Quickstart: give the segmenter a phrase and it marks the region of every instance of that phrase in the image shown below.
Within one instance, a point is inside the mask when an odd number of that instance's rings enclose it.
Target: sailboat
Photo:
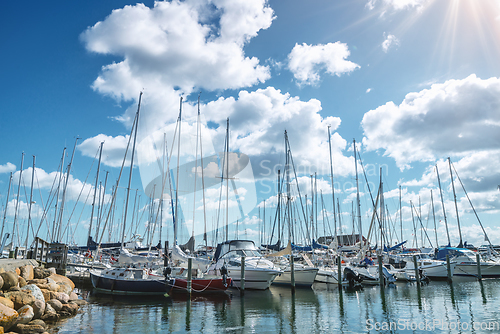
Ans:
[[[101,269],[92,269],[89,271],[92,284],[96,291],[108,294],[131,295],[163,295],[167,293],[172,289],[173,281],[164,277],[150,277],[148,268],[134,268],[132,264],[125,267],[120,267]],[[124,248],[124,238],[128,204],[132,174],[137,133],[142,92],[141,91],[139,98],[138,106],[129,141],[134,135],[134,140],[132,148],[130,171],[122,230],[122,241],[121,245],[120,258],[127,258],[128,253]],[[136,260],[134,257],[133,262],[137,264]],[[125,152],[124,162],[126,157]]]

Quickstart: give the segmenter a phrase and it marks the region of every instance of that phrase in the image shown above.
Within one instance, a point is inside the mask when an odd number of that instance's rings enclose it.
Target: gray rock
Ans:
[[[56,312],[59,312],[61,310],[62,306],[62,302],[56,299],[50,299],[46,304],[51,306]]]
[[[19,315],[16,322],[18,324],[26,324],[30,322],[33,318],[34,317],[34,313],[33,309],[30,305],[26,305],[17,310],[17,311]]]
[[[42,292],[40,288],[34,284],[29,284],[21,288],[21,290],[26,290],[31,291],[32,295],[37,299],[42,300],[44,303],[45,301],[45,300]]]
[[[36,299],[33,305],[32,305],[34,313],[34,319],[39,319],[45,312],[46,304],[44,301],[37,299]]]

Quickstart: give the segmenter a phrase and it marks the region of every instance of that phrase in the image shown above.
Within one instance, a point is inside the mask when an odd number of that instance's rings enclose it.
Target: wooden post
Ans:
[[[416,279],[418,287],[419,285],[420,287],[420,276],[418,268],[418,264],[416,255],[413,255],[413,259],[415,274]]]
[[[295,293],[295,280],[294,263],[294,259],[293,254],[290,254],[290,261],[291,279],[291,286],[292,294]]]
[[[379,283],[382,289],[384,288],[385,282],[385,278],[383,273],[383,269],[382,256],[380,255],[377,256],[378,260],[378,264],[379,278]]]
[[[191,295],[192,289],[191,290],[192,284],[192,258],[188,258],[188,271],[187,286],[188,294]]]
[[[481,268],[480,259],[480,254],[478,253],[476,253],[476,257],[477,269],[478,280],[482,280]]]
[[[337,269],[338,271],[337,276],[338,286],[341,291],[342,288],[342,270],[341,265],[342,257],[340,256],[338,256],[337,265]]]
[[[245,256],[242,256],[241,259],[241,272],[240,289],[240,295],[242,296],[244,295],[245,285]]]
[[[449,255],[447,253],[446,257],[447,269],[447,279],[449,283],[452,282],[451,266],[450,261]]]

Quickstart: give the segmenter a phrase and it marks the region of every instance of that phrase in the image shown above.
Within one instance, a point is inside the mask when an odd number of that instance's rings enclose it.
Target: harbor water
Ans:
[[[471,278],[454,278],[453,283],[431,281],[418,289],[415,283],[397,283],[382,289],[378,286],[366,287],[358,291],[339,291],[337,285],[315,284],[312,289],[297,289],[294,295],[289,288],[271,286],[267,291],[247,291],[242,298],[237,290],[231,290],[221,296],[193,296],[189,300],[186,295],[155,298],[147,297],[124,297],[95,294],[90,290],[81,290],[89,304],[82,308],[83,312],[54,326],[51,332],[62,333],[260,333],[378,333],[500,333],[500,279],[486,279],[481,281]]]

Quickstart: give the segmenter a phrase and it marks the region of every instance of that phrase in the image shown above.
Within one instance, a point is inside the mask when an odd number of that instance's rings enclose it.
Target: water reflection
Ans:
[[[50,331],[61,333],[99,332],[104,334],[133,332],[148,333],[223,332],[246,333],[313,333],[334,332],[345,333],[376,332],[375,328],[371,329],[369,324],[387,324],[395,326],[380,331],[388,333],[413,332],[393,327],[402,324],[408,325],[438,321],[446,323],[458,322],[471,324],[500,319],[500,311],[496,306],[500,300],[500,280],[462,281],[454,280],[452,284],[444,282],[433,282],[418,289],[415,284],[401,284],[381,290],[379,286],[367,287],[359,291],[339,291],[337,286],[316,285],[311,289],[297,289],[293,295],[290,288],[274,287],[265,291],[247,291],[242,298],[236,290],[222,295],[193,296],[177,295],[166,298],[141,297],[137,298],[89,294],[88,298],[89,304],[83,308],[83,313],[55,325]],[[451,332],[437,327],[435,332]]]

